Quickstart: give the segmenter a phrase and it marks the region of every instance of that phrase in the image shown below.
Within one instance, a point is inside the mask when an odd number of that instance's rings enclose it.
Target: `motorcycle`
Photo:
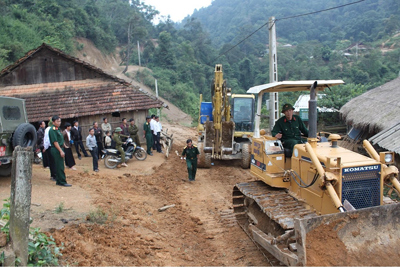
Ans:
[[[128,138],[125,143],[122,147],[125,153],[125,160],[126,162],[134,156],[137,160],[144,161],[147,157],[147,153],[145,149],[141,147],[136,145],[137,144],[133,142],[132,138]],[[102,151],[105,156],[104,159],[104,163],[107,168],[113,169],[117,167],[118,165],[122,163],[121,160],[120,152],[118,150],[111,148],[102,150]]]

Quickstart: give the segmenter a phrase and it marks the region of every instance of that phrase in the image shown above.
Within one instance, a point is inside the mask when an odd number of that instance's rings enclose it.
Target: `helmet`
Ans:
[[[119,127],[118,126],[115,130],[115,132],[122,132],[122,129]]]
[[[282,106],[282,111],[280,112],[284,113],[286,111],[292,109],[290,110],[294,110],[294,108],[291,104],[287,104],[287,103]]]

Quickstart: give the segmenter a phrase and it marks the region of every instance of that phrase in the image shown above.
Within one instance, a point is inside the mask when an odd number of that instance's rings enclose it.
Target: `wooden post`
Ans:
[[[33,153],[32,147],[22,148],[24,147],[17,146],[13,152],[12,167],[11,197],[10,202],[10,238],[15,257],[19,257],[21,266],[27,266],[28,258],[28,245],[29,239],[30,217],[31,194],[32,184],[31,186]]]

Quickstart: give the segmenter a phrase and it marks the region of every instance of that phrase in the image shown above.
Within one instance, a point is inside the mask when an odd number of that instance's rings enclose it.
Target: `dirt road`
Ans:
[[[155,153],[153,157],[149,156],[143,163],[133,160],[128,163],[129,167],[112,170],[105,169],[103,162],[99,164],[101,168],[99,174],[91,171],[91,157],[77,160],[77,171],[67,170],[67,181],[74,186],[70,188],[59,187],[49,180],[49,171],[38,165],[34,166],[32,184],[32,209],[33,227],[40,227],[54,237],[58,245],[65,244],[61,264],[93,266],[98,265],[208,265],[212,266],[227,265],[270,265],[263,255],[249,239],[237,224],[232,213],[231,191],[235,183],[252,179],[247,170],[242,170],[239,163],[225,162],[215,162],[211,169],[199,169],[195,182],[188,182],[186,166],[174,152],[167,160],[163,154]],[[195,136],[195,130],[176,125],[165,125],[175,137],[173,150],[181,152],[186,139]],[[0,195],[2,199],[9,195],[9,179],[1,179],[0,184]],[[160,213],[157,209],[167,205],[176,205]],[[62,212],[56,214],[55,209],[63,205]],[[96,223],[101,222],[103,218],[108,218],[104,224]]]

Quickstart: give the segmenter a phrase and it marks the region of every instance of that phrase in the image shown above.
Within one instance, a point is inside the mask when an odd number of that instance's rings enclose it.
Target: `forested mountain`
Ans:
[[[70,54],[82,48],[82,44],[75,41],[74,37],[86,37],[105,53],[113,52],[117,46],[121,47],[121,55],[128,64],[138,64],[137,48],[136,43],[141,42],[141,64],[152,70],[139,73],[134,78],[154,88],[154,78],[158,79],[158,86],[163,97],[169,100],[194,117],[198,112],[198,99],[201,92],[206,100],[210,100],[210,88],[215,64],[223,64],[224,76],[234,93],[242,93],[252,86],[268,82],[268,26],[263,27],[252,36],[248,36],[266,23],[271,16],[275,16],[278,41],[278,80],[315,79],[343,79],[347,84],[329,92],[324,104],[339,108],[350,99],[367,90],[397,77],[400,69],[400,2],[396,0],[368,0],[323,12],[315,12],[333,7],[348,4],[357,0],[339,0],[335,1],[315,0],[304,1],[292,0],[214,0],[211,6],[196,11],[179,24],[166,20],[154,26],[151,21],[159,11],[136,0],[0,0],[0,69],[16,61],[28,51],[45,42]],[[283,94],[280,101],[294,102],[298,94]],[[298,17],[294,16],[313,12],[315,13]]]

